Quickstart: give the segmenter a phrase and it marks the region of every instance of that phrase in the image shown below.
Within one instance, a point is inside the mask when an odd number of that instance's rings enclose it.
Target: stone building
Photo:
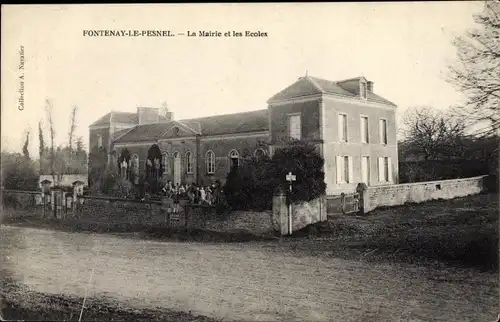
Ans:
[[[344,191],[354,191],[358,182],[365,182],[369,185],[380,185],[398,182],[398,158],[395,121],[396,105],[374,93],[373,82],[361,77],[340,81],[331,81],[309,76],[301,78],[269,99],[267,109],[248,112],[182,120],[174,120],[171,113],[148,107],[139,107],[136,113],[110,112],[89,126],[89,149],[102,148],[108,155],[108,166],[115,167],[124,176],[136,181],[139,176],[161,176],[166,180],[182,183],[198,183],[207,184],[217,179],[223,182],[231,166],[239,164],[242,159],[251,156],[270,155],[283,144],[283,140],[290,137],[314,143],[325,160],[325,178],[328,194],[337,194]]]

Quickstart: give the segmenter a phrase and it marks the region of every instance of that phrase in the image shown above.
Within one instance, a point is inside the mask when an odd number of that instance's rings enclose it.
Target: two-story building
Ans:
[[[153,169],[161,166],[163,179],[178,183],[195,183],[207,184],[217,179],[223,182],[230,168],[248,156],[271,155],[282,143],[284,138],[292,137],[314,143],[325,160],[324,171],[328,194],[337,194],[344,191],[354,191],[358,182],[365,182],[369,185],[380,185],[398,182],[398,160],[395,117],[396,105],[374,93],[373,82],[361,77],[340,81],[331,81],[308,76],[301,78],[269,99],[267,109],[248,112],[174,121],[171,113],[161,113],[160,109],[139,107],[136,113],[110,112],[91,125],[89,143],[90,149],[102,147],[108,154],[108,165],[115,166],[126,177],[129,172],[154,174]]]

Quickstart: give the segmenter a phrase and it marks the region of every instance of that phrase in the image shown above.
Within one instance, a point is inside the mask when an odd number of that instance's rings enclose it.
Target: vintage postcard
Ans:
[[[0,320],[88,321],[92,320],[187,321],[490,321],[498,320],[498,226],[498,170],[500,115],[500,1],[426,2],[158,4],[5,5],[1,6],[1,133]]]

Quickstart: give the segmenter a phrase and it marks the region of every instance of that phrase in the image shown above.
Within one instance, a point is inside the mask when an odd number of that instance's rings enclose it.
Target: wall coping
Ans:
[[[398,184],[378,185],[376,186],[368,186],[368,190],[371,190],[379,188],[399,187],[412,186],[424,185],[431,184],[447,183],[469,181],[484,178],[490,176],[488,175],[482,175],[480,176],[470,177],[466,178],[448,179],[445,180],[427,181],[410,183]]]
[[[156,204],[161,205],[162,203],[161,201],[151,200],[128,199],[119,198],[115,197],[110,197],[90,196],[80,196],[80,198],[91,200],[103,200],[113,202],[128,202],[132,203],[149,204]]]
[[[16,193],[33,194],[40,194],[43,192],[41,191],[32,191],[18,190],[2,189],[2,192]]]

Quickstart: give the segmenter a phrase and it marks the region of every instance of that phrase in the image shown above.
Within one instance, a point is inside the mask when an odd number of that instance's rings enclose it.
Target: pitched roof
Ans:
[[[113,112],[108,113],[100,118],[98,120],[91,124],[91,126],[104,125],[108,125],[112,123],[110,122],[114,123],[137,124],[138,122],[137,113],[111,111]]]
[[[269,130],[268,117],[268,109],[260,110],[246,112],[221,115],[184,120],[178,121],[189,126],[194,129],[201,129],[202,135],[212,135],[231,134],[245,132],[265,131]]]
[[[173,122],[177,122],[183,124],[204,136],[208,136],[226,134],[233,134],[247,132],[265,131],[269,130],[268,121],[268,109],[260,110],[248,112],[229,114],[190,119],[153,124],[139,125],[115,141],[116,143],[150,141],[156,140],[165,137],[165,133],[171,126]]]
[[[276,101],[280,100],[297,98],[309,95],[326,93],[338,96],[350,97],[355,98],[359,97],[359,90],[358,86],[351,86],[353,82],[365,77],[359,77],[338,81],[332,81],[310,76],[305,77],[302,77],[297,81],[283,90],[271,97],[268,102]],[[384,98],[372,92],[367,92],[367,99],[369,101],[396,106],[395,104]]]
[[[161,135],[163,133],[168,129],[168,123],[156,123],[150,124],[138,125],[131,130],[127,133],[115,140],[115,142],[134,142],[149,141],[158,139]]]
[[[92,126],[107,125],[112,123],[129,124],[138,124],[138,118],[137,113],[129,112],[125,112],[113,111],[108,113],[90,125]],[[171,120],[166,117],[159,114],[159,121],[163,123]]]

